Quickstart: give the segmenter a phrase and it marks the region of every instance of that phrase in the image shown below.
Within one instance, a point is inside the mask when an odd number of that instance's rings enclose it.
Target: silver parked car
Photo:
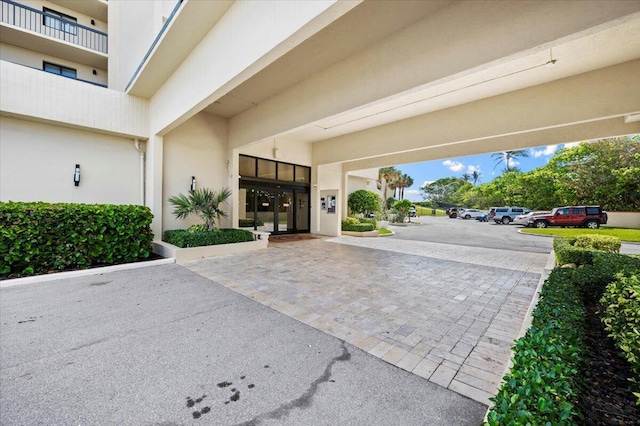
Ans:
[[[526,213],[530,212],[530,209],[519,207],[497,207],[495,210],[495,214],[493,217],[494,221],[499,224],[510,224],[517,216],[526,214]]]
[[[458,218],[465,219],[478,218],[476,217],[481,216],[485,214],[486,213],[482,211],[477,209],[460,209],[458,212]]]
[[[529,222],[532,218],[534,216],[539,215],[550,214],[550,212],[548,211],[532,211],[530,212],[522,215],[516,216],[516,218],[511,222],[515,225],[530,226]]]

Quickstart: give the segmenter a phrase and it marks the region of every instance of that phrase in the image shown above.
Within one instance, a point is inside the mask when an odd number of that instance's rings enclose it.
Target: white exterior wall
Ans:
[[[139,156],[131,139],[5,117],[0,117],[0,201],[30,201],[119,204],[141,204],[140,183],[141,178]],[[74,186],[73,177],[76,163],[81,166],[81,178],[79,187]]]
[[[277,139],[279,140],[275,140],[265,141],[260,143],[244,147],[238,150],[242,154],[272,160],[306,166],[311,166],[312,162],[312,153],[311,144],[297,142]],[[274,146],[278,149],[276,159],[273,155],[273,150]]]
[[[341,164],[333,164],[331,165],[322,165],[312,169],[312,182],[317,182],[317,187],[312,187],[312,198],[313,202],[311,212],[311,232],[324,235],[335,236],[341,235],[341,221],[346,202],[342,203],[343,197],[343,180],[344,176]],[[330,195],[337,196],[337,202],[335,214],[330,214],[327,209],[321,210],[321,198],[325,198],[325,202]]]
[[[0,111],[6,114],[28,117],[36,121],[58,122],[69,126],[90,129],[99,132],[103,132],[146,139],[148,134],[148,101],[134,96],[32,69],[5,61],[0,61]]]
[[[286,42],[305,25],[331,7],[337,1],[333,0],[301,1],[241,1],[235,2],[227,12],[176,70],[151,100],[151,132],[162,134],[187,119],[192,114],[226,93],[241,82],[249,78],[263,67],[295,45],[297,41]],[[248,143],[257,142],[257,138]],[[185,85],[185,80],[191,84]]]
[[[113,89],[123,91],[162,27],[164,20],[176,4],[178,0],[149,0],[145,1],[110,1],[108,10],[110,30],[109,35],[109,87]]]
[[[228,185],[227,152],[227,124],[225,120],[207,113],[200,113],[164,136],[163,141],[163,192],[162,197],[163,205],[162,224],[163,230],[186,228],[193,224],[203,223],[197,216],[192,216],[184,220],[177,220],[173,214],[173,207],[166,201],[169,197],[181,194],[187,194],[190,188],[191,177],[195,175],[197,188],[207,187],[216,191]],[[237,194],[233,194],[226,207],[231,211],[233,198]],[[224,226],[231,225],[225,221]],[[160,239],[160,235],[156,235],[156,239]]]
[[[77,70],[77,78],[99,84],[106,85],[108,81],[107,70],[96,68],[86,65],[56,57],[4,43],[0,43],[0,60],[8,61],[17,64],[21,64],[39,70],[43,70],[43,61],[75,69]],[[93,70],[96,70],[97,75],[93,75]]]

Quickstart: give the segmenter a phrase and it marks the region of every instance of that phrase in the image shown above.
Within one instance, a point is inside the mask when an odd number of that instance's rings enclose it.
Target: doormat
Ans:
[[[310,234],[306,233],[307,234],[294,234],[272,235],[269,238],[269,243],[273,242],[276,243],[290,242],[306,240],[315,239],[318,237],[315,237]]]

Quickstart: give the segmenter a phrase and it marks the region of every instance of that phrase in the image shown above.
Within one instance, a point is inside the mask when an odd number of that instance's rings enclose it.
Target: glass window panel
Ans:
[[[250,157],[239,155],[239,173],[241,177],[256,177],[256,158]]]
[[[276,163],[273,161],[258,159],[258,177],[260,178],[271,179],[276,180]]]
[[[310,184],[310,172],[311,171],[309,167],[299,166],[295,166],[295,181],[297,182]]]
[[[293,181],[294,179],[294,165],[290,164],[283,163],[279,163],[278,166],[278,180],[287,181]]]

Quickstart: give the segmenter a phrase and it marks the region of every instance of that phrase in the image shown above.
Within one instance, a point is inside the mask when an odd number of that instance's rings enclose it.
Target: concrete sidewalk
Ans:
[[[178,265],[165,265],[0,289],[0,425],[181,425],[185,424],[254,425],[350,425],[479,425],[487,407],[396,367],[349,344],[244,297]],[[259,271],[268,266],[253,262],[233,272],[240,277],[248,270]],[[234,268],[222,261],[221,270]]]

